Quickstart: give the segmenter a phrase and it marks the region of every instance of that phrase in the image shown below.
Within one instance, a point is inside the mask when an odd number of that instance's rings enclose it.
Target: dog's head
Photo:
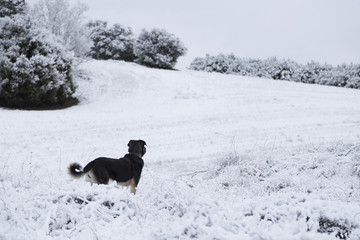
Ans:
[[[128,144],[128,152],[132,154],[134,154],[140,157],[142,157],[146,152],[146,147],[145,149],[146,143],[146,142],[142,140],[130,140]]]

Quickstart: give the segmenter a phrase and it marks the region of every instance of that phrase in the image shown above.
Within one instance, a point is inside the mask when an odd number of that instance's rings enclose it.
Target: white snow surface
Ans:
[[[191,239],[285,239],[360,239],[360,90],[349,89],[203,72],[156,70],[125,62],[90,60],[79,65],[75,78],[81,103],[71,108],[51,111],[27,111],[0,109],[0,239]],[[99,156],[118,158],[125,156],[129,139],[144,139],[148,145],[144,160],[145,164],[136,195],[130,194],[130,190],[116,185],[91,185],[82,179],[75,180],[68,177],[67,168],[70,163],[77,162],[83,165]]]

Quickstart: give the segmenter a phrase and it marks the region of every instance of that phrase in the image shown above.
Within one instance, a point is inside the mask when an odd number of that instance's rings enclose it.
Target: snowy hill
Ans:
[[[0,109],[0,239],[244,239],[360,239],[360,94],[357,90],[262,79],[187,71],[168,71],[151,69],[129,63],[110,61],[90,61],[81,64],[77,73],[78,97],[82,100],[80,105],[68,109],[52,111],[24,111]],[[83,165],[98,156],[121,157],[127,152],[127,144],[130,139],[144,139],[148,145],[143,173],[135,197],[128,190],[114,186],[91,186],[82,179],[73,181],[67,174],[67,166],[75,161]]]

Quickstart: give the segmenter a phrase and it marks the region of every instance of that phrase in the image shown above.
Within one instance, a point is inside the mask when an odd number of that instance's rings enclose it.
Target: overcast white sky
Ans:
[[[188,49],[187,55],[179,59],[177,67],[182,68],[188,67],[191,61],[196,57],[204,57],[206,53],[213,54],[222,53],[226,54],[231,53],[241,57],[264,58],[275,56],[292,59],[304,64],[312,60],[334,64],[349,62],[360,63],[360,0],[177,0],[81,0],[90,7],[87,14],[90,18],[105,20],[111,23],[119,23],[132,28],[136,34],[140,33],[141,29],[162,28],[179,37]],[[30,3],[37,0],[29,0]]]

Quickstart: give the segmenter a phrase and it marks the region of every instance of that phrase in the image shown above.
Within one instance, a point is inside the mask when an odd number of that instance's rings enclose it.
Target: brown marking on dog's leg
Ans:
[[[136,186],[134,178],[132,178],[131,181],[130,185],[131,183],[131,193],[135,195],[136,193]]]

